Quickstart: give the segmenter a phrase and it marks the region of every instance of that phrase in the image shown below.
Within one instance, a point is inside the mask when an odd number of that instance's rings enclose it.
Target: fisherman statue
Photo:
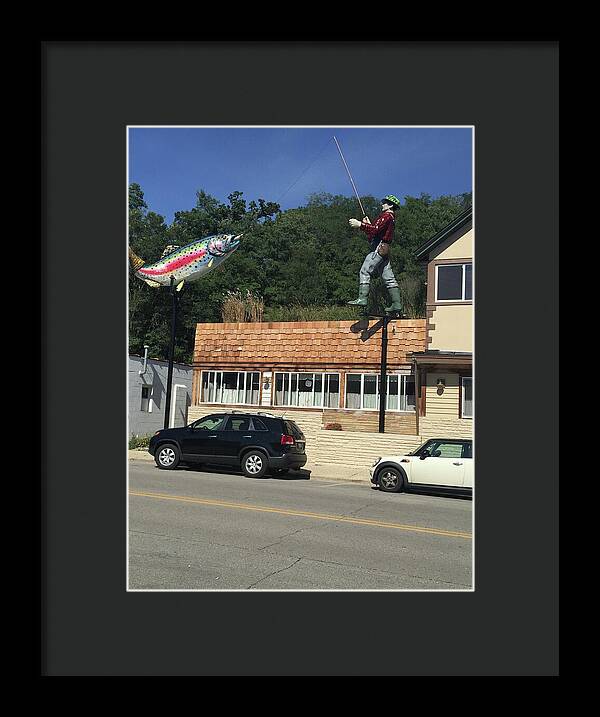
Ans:
[[[362,221],[353,218],[349,219],[349,224],[355,228],[359,228],[367,234],[370,250],[363,263],[359,273],[359,295],[357,299],[347,303],[352,305],[367,307],[371,278],[375,276],[381,276],[390,295],[392,302],[390,306],[385,307],[385,314],[399,315],[402,310],[402,305],[399,287],[390,263],[390,246],[393,239],[395,220],[395,212],[401,205],[397,197],[393,195],[387,195],[382,200],[382,212],[372,224],[366,215]]]

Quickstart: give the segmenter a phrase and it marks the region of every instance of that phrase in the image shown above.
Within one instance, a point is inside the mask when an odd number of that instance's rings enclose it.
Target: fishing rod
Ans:
[[[334,135],[333,137],[342,160],[349,177],[351,183],[362,212],[363,218],[366,217],[366,213],[364,209],[351,174],[337,139]]]

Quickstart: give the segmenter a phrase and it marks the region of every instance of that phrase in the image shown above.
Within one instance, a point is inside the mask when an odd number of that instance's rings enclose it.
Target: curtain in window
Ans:
[[[398,395],[399,377],[395,375],[388,376],[387,395],[386,406],[387,410],[398,410]]]
[[[236,403],[241,404],[247,403],[247,390],[246,386],[250,379],[250,375],[245,372],[239,372],[238,386],[237,397]]]
[[[254,405],[259,405],[260,387],[260,372],[254,372],[250,375],[252,376],[248,375],[248,380],[249,382],[251,377],[252,390],[251,391],[250,403]]]
[[[368,409],[377,408],[378,399],[377,392],[378,377],[375,375],[364,375],[363,402],[363,408]]]
[[[325,405],[328,407],[339,408],[339,375],[325,375]]]
[[[298,375],[298,401],[297,405],[301,407],[313,406],[313,396],[314,374],[303,373]]]
[[[236,403],[237,393],[237,386],[238,374],[231,372],[223,372],[223,388],[222,392],[221,403],[228,404],[232,404]]]
[[[360,409],[361,407],[360,403],[361,399],[361,375],[357,374],[347,374],[346,379],[346,408],[355,409]]]

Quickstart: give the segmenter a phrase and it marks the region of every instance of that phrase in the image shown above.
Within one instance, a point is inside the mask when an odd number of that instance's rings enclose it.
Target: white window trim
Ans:
[[[471,420],[473,419],[473,409],[470,415],[465,415],[464,409],[465,401],[465,391],[464,380],[467,379],[471,382],[471,391],[473,397],[473,380],[472,376],[466,377],[461,376],[461,418]]]
[[[346,379],[344,382],[344,395],[343,410],[379,412],[379,401],[380,393],[379,389],[380,383],[380,374],[370,372],[364,373],[350,371],[345,374]],[[347,375],[361,375],[361,398],[360,403],[361,407],[357,408],[351,408],[347,406],[347,388],[348,384]],[[377,376],[376,399],[377,406],[374,408],[364,408],[364,376]],[[398,372],[386,373],[386,401],[389,393],[390,376],[398,376],[399,380],[398,385],[398,403],[400,403],[400,396],[406,394],[406,386],[407,378],[412,376],[414,380],[414,374],[410,374]],[[386,408],[386,412],[391,412],[395,414],[412,415],[416,414],[416,394],[415,397],[415,408],[411,409],[400,409]],[[404,388],[404,394],[400,392],[402,385]],[[416,378],[415,380],[415,392],[416,390]]]
[[[231,406],[241,405],[248,406],[260,406],[260,388],[262,381],[262,372],[258,371],[249,371],[245,370],[233,371],[211,370],[204,370],[201,372],[200,389],[200,404]],[[236,386],[236,398],[239,398],[240,378],[240,374],[244,373],[244,401],[232,403],[223,403],[222,399],[223,391],[223,373],[237,373]],[[258,374],[259,378],[258,403],[245,403],[247,382],[247,376],[250,375],[250,393],[252,393],[252,374]],[[204,374],[215,374],[214,388],[215,392],[214,400],[204,400]],[[217,390],[217,374],[220,375],[220,386]]]
[[[472,261],[462,263],[440,264],[435,265],[435,302],[440,304],[447,303],[455,303],[459,302],[464,303],[472,302],[472,299],[465,299],[466,279],[466,265],[472,265]],[[462,269],[462,286],[461,288],[462,298],[458,299],[438,299],[438,269],[441,267],[455,267],[460,265]]]

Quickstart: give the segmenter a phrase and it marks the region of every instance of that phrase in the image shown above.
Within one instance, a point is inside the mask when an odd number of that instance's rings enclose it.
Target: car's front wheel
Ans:
[[[404,486],[404,478],[400,470],[392,467],[385,467],[380,470],[378,477],[378,484],[381,490],[385,492],[401,492]]]
[[[266,455],[259,451],[249,451],[243,456],[241,464],[242,470],[247,477],[260,478],[264,476],[268,469],[268,463]]]
[[[181,457],[178,447],[174,444],[164,444],[157,449],[155,453],[155,462],[160,469],[167,470],[175,469],[179,464]]]

